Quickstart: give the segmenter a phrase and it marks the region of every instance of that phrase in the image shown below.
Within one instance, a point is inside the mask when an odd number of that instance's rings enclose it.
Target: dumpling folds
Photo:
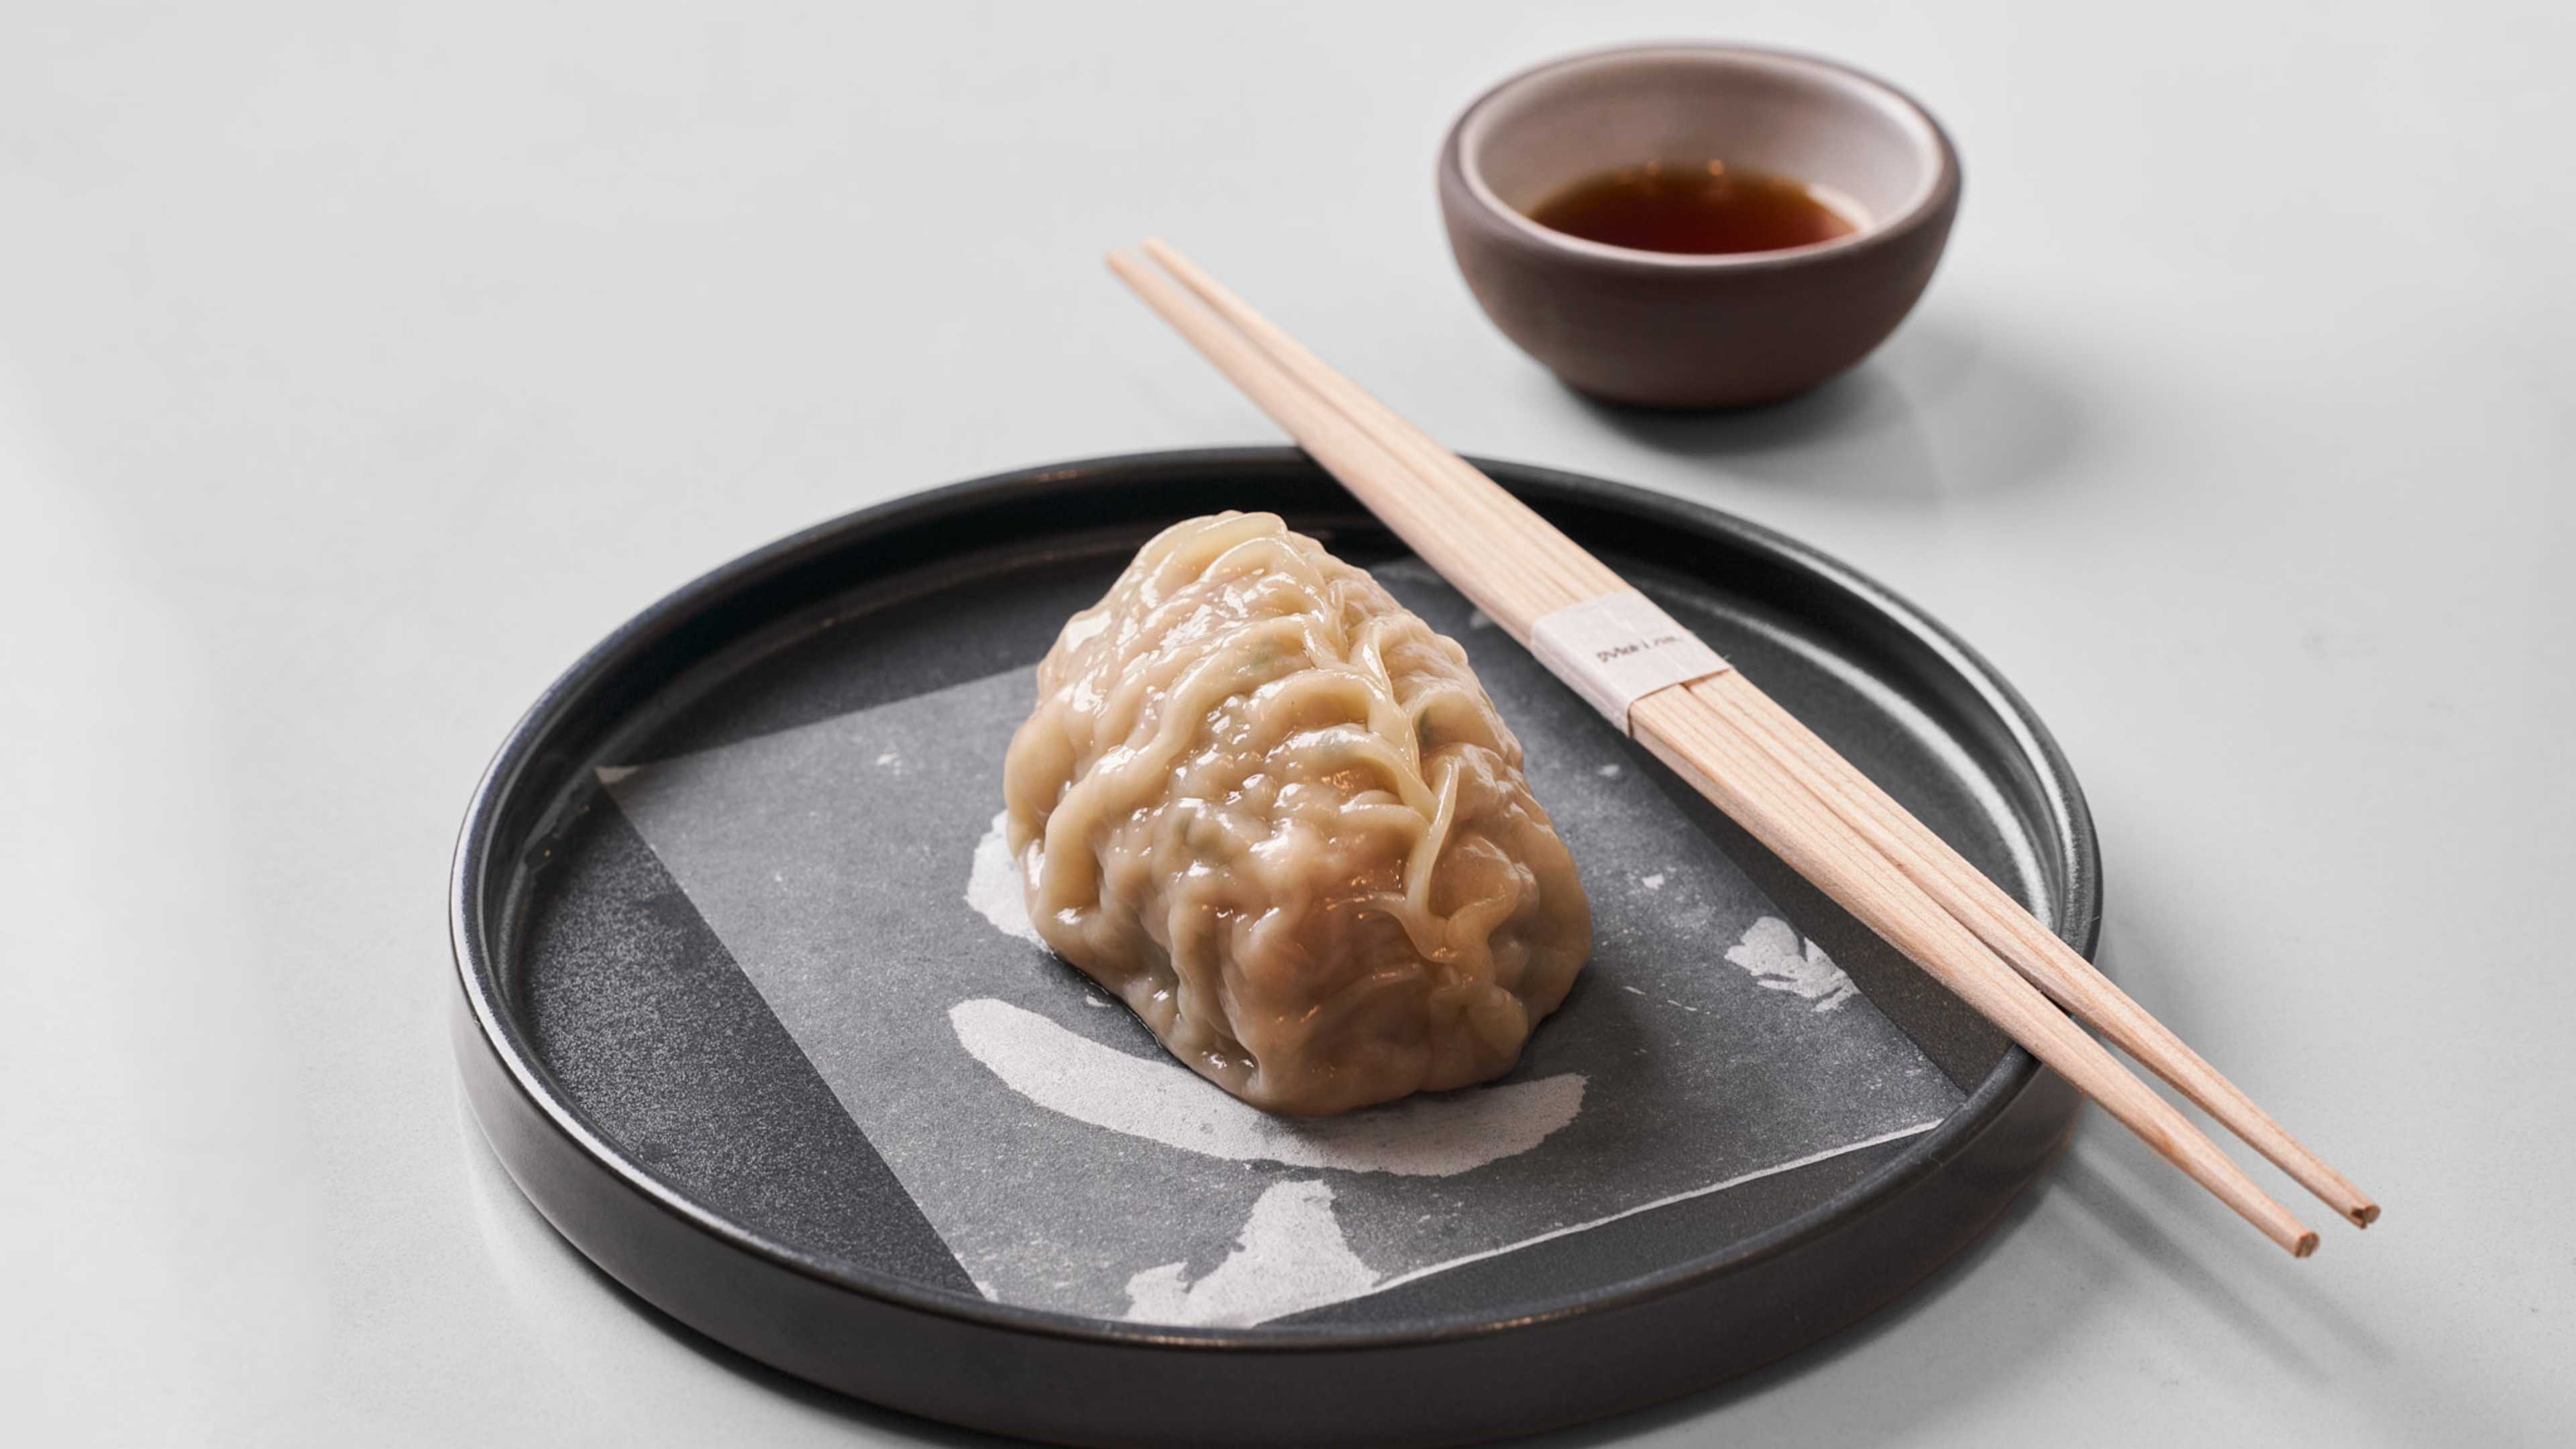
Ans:
[[[1148,543],[1099,604],[1072,617],[1038,670],[1038,705],[1012,741],[1005,769],[1011,843],[1025,874],[1030,919],[1053,949],[1126,1002],[1180,1060],[1232,1093],[1273,1112],[1319,1115],[1487,1080],[1512,1067],[1536,1023],[1559,1005],[1590,952],[1590,913],[1569,854],[1526,784],[1520,748],[1470,670],[1463,650],[1396,602],[1375,580],[1267,514],[1227,513],[1177,524]]]

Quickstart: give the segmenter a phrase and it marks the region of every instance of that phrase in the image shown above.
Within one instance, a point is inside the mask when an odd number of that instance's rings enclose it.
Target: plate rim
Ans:
[[[591,1124],[546,1068],[509,1008],[499,942],[485,942],[486,876],[506,852],[497,836],[521,780],[582,697],[651,641],[748,584],[857,533],[883,530],[1067,485],[1106,488],[1132,473],[1320,467],[1300,449],[1283,446],[1228,446],[1118,453],[1012,469],[901,495],[810,525],[704,571],[622,622],[550,682],[510,728],[474,786],[452,856],[448,897],[450,943],[457,983],[480,1040],[524,1103],[620,1187],[720,1244],[832,1289],[983,1327],[1101,1346],[1274,1353],[1341,1352],[1456,1342],[1627,1308],[1740,1272],[1797,1248],[1934,1172],[2041,1074],[2038,1062],[2014,1043],[1959,1105],[1887,1163],[1804,1212],[1761,1233],[1637,1276],[1495,1312],[1404,1320],[1382,1325],[1278,1324],[1226,1327],[1138,1324],[972,1298],[867,1267],[807,1253],[726,1217],[656,1176]],[[2018,691],[1965,640],[1894,591],[1811,545],[1695,500],[1571,471],[1478,457],[1469,459],[1521,497],[1603,505],[1639,518],[1683,518],[1696,533],[1722,535],[1818,577],[1891,620],[1974,692],[2021,752],[2049,814],[2063,913],[2057,929],[2088,958],[2098,945],[2101,915],[2099,843],[2083,793],[2060,747]]]

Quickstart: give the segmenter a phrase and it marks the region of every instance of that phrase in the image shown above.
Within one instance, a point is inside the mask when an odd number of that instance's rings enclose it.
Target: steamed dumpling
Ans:
[[[1590,913],[1571,859],[1523,776],[1521,750],[1469,669],[1463,649],[1395,602],[1374,580],[1268,514],[1227,513],[1174,525],[1146,545],[1099,604],[1073,616],[1038,669],[1038,706],[1013,739],[1005,768],[1011,845],[1024,870],[1030,919],[1054,950],[1125,1001],[1180,1060],[1240,1098],[1272,1111],[1318,1115],[1487,1080],[1511,1068],[1536,1023],[1559,1005],[1590,952]]]

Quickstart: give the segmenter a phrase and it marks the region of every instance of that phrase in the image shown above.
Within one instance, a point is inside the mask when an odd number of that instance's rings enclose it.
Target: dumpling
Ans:
[[[1038,705],[1016,734],[1005,761],[1010,843],[1024,872],[1030,920],[1054,950],[1126,1002],[1179,1060],[1247,1102],[1279,1113],[1319,1115],[1487,1080],[1511,1068],[1536,1024],[1560,1004],[1591,951],[1590,912],[1569,853],[1524,779],[1521,750],[1470,670],[1463,649],[1404,608],[1369,576],[1266,513],[1227,513],[1173,525],[1146,545],[1098,605],[1074,615],[1038,669]]]

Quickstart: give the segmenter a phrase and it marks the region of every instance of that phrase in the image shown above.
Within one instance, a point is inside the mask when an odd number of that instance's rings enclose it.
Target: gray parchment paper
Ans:
[[[1596,912],[1596,953],[1581,985],[1501,1083],[1312,1123],[1273,1118],[1242,1105],[1170,1060],[1135,1019],[1035,942],[998,829],[1000,759],[1034,692],[1025,669],[660,763],[600,772],[620,805],[987,1297],[1015,1304],[1163,1323],[1254,1324],[1930,1127],[1960,1102],[1958,1090],[1660,793],[1616,733],[1419,565],[1378,571],[1404,602],[1462,642],[1527,752],[1533,787],[1573,850]]]

